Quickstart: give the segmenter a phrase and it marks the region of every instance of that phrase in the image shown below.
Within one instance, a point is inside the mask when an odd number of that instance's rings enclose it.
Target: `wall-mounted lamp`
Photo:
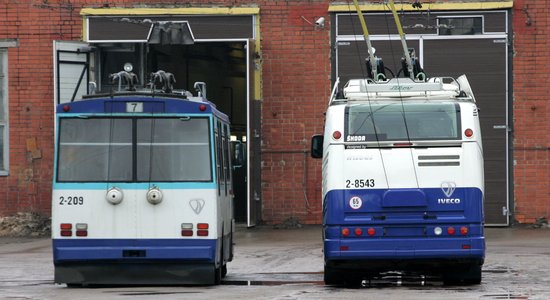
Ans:
[[[317,17],[314,23],[313,23],[303,16],[300,17],[309,24],[316,27],[314,28],[317,29],[323,29],[325,26],[325,18],[321,16],[322,17]]]
[[[323,17],[319,17],[315,22],[316,29],[317,28],[324,28],[325,26],[325,18]]]

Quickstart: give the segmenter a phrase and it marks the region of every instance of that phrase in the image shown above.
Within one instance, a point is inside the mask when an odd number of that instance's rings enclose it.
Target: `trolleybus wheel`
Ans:
[[[476,285],[481,283],[482,275],[482,266],[478,264],[473,264],[460,272],[446,273],[443,274],[443,283],[446,285]]]
[[[227,273],[227,264],[225,264],[222,266],[221,273],[221,277],[224,278],[226,277]]]
[[[333,268],[327,267],[325,264],[324,271],[324,279],[325,285],[343,285],[344,283],[343,279],[340,275],[339,272],[335,271]]]

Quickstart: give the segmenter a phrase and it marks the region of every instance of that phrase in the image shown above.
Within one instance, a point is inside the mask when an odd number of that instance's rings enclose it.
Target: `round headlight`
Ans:
[[[162,200],[163,196],[162,193],[158,187],[151,187],[147,193],[147,201],[152,204],[154,205],[159,204]]]
[[[122,190],[116,187],[113,187],[109,189],[106,194],[106,200],[110,203],[114,205],[116,205],[122,202],[123,198],[123,194]]]

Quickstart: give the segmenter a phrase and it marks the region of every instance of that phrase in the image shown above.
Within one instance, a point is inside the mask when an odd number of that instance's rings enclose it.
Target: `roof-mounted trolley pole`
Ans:
[[[400,36],[403,49],[406,61],[409,77],[414,80],[415,76],[414,72],[413,71],[413,66],[410,54],[409,53],[405,37],[405,34],[402,28],[402,26],[398,15],[393,0],[389,0],[390,9],[392,10],[392,13]]]
[[[371,76],[372,75],[374,81],[378,80],[377,67],[377,62],[376,58],[374,54],[374,50],[371,44],[367,27],[362,13],[357,0],[354,0],[354,4],[361,24],[363,32],[364,37],[368,48],[370,64],[371,66],[372,72]]]

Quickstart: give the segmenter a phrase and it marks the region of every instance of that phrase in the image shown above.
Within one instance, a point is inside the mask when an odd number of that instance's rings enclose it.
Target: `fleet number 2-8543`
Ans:
[[[364,187],[370,188],[375,187],[375,183],[374,179],[357,179],[355,180],[346,180],[346,188],[366,188]]]
[[[83,197],[79,197],[75,196],[73,197],[69,196],[69,197],[60,196],[59,199],[59,205],[83,205],[84,199]]]

